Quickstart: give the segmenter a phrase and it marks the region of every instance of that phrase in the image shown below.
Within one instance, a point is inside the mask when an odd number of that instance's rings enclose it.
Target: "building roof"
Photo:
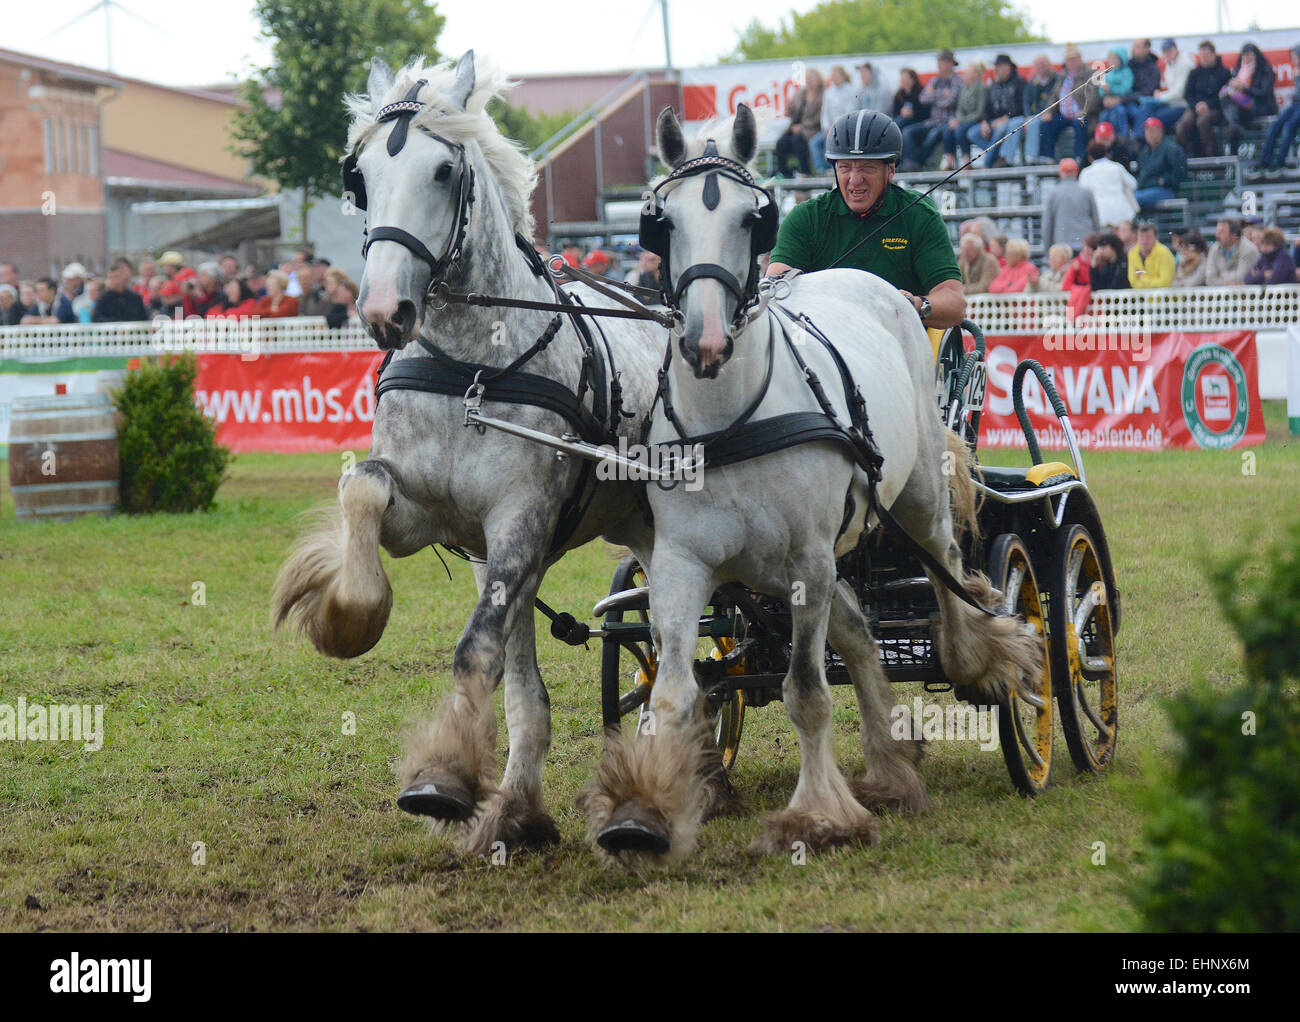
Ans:
[[[92,68],[48,59],[16,51],[0,48],[0,61],[38,70],[72,81],[76,81],[92,85],[118,89],[122,87],[124,79]]]
[[[211,191],[225,194],[256,195],[263,190],[245,180],[236,180],[168,163],[147,157],[106,148],[104,154],[105,182],[111,187],[134,187],[194,191]]]

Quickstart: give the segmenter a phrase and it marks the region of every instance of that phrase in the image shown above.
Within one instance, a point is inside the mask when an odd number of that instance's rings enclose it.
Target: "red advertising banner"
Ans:
[[[236,451],[306,452],[369,448],[374,407],[375,374],[383,352],[334,352],[246,355],[230,354],[199,354],[199,375],[195,384],[196,404],[218,423],[218,440]]]
[[[980,437],[981,447],[1026,447],[1025,439],[1014,412],[1011,391],[1014,370],[1022,358],[1035,358],[1047,369],[1067,409],[1081,449],[1157,450],[1169,447],[1220,449],[1264,443],[1265,429],[1258,391],[1258,368],[1254,332],[1110,334],[1071,331],[1041,336],[1008,336],[987,338],[988,377]],[[1066,447],[1060,426],[1036,378],[1030,373],[1024,387],[1026,409],[1043,447],[1058,449]]]

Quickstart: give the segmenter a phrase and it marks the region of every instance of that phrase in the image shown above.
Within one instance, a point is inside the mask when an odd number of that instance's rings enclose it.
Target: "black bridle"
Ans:
[[[758,300],[759,255],[770,250],[775,240],[778,219],[777,208],[771,193],[757,183],[745,165],[719,154],[714,140],[708,140],[703,156],[683,162],[652,190],[642,211],[639,240],[642,247],[661,256],[661,300],[672,312],[680,314],[680,305],[687,287],[698,279],[714,279],[736,299],[737,306],[731,322],[732,330],[739,330],[745,323],[749,313]],[[748,275],[744,285],[729,269],[714,263],[697,263],[690,266],[673,282],[669,232],[672,226],[665,218],[661,190],[670,185],[701,174],[708,174],[702,200],[709,210],[716,208],[718,201],[717,178],[725,177],[752,191],[756,199],[751,221],[751,246]]]
[[[455,227],[449,237],[441,256],[435,256],[420,239],[402,228],[384,225],[372,228],[367,224],[363,232],[362,258],[366,258],[370,246],[377,241],[386,240],[401,244],[430,268],[431,275],[425,298],[426,302],[441,283],[448,270],[460,258],[468,230],[470,209],[474,201],[474,169],[467,157],[465,146],[426,129],[426,133],[457,153],[458,175]],[[387,141],[387,153],[394,157],[400,153],[406,142],[411,121],[427,105],[416,98],[427,80],[421,79],[414,83],[403,99],[382,107],[377,116],[377,122],[396,121]],[[357,165],[357,154],[353,151],[344,162],[344,187],[355,196],[352,203],[362,210],[366,209],[367,199],[364,181]]]

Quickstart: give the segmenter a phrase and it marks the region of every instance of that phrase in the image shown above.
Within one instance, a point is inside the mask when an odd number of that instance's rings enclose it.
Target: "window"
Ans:
[[[53,174],[55,165],[53,128],[51,119],[47,116],[43,120],[45,171],[48,174]]]
[[[99,146],[98,129],[96,125],[90,125],[87,130],[88,146],[88,163],[90,175],[98,178],[100,174],[99,165]]]
[[[60,119],[56,124],[56,144],[58,173],[65,174],[68,168],[68,141],[66,127],[66,122]]]

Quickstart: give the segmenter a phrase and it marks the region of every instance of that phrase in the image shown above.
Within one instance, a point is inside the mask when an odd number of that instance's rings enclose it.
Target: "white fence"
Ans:
[[[354,317],[340,330],[330,330],[321,317],[306,317],[289,319],[159,321],[152,323],[37,325],[0,328],[0,359],[39,360],[100,356],[137,356],[184,350],[277,353],[324,351],[372,350],[373,342]],[[1230,330],[1283,331],[1300,320],[1300,284],[1266,288],[1246,287],[1106,291],[1094,293],[1089,313],[1096,326],[1116,325],[1161,331],[1210,332]],[[1065,323],[1066,299],[1064,293],[978,294],[968,298],[968,316],[989,335],[1032,335],[1059,328]]]

